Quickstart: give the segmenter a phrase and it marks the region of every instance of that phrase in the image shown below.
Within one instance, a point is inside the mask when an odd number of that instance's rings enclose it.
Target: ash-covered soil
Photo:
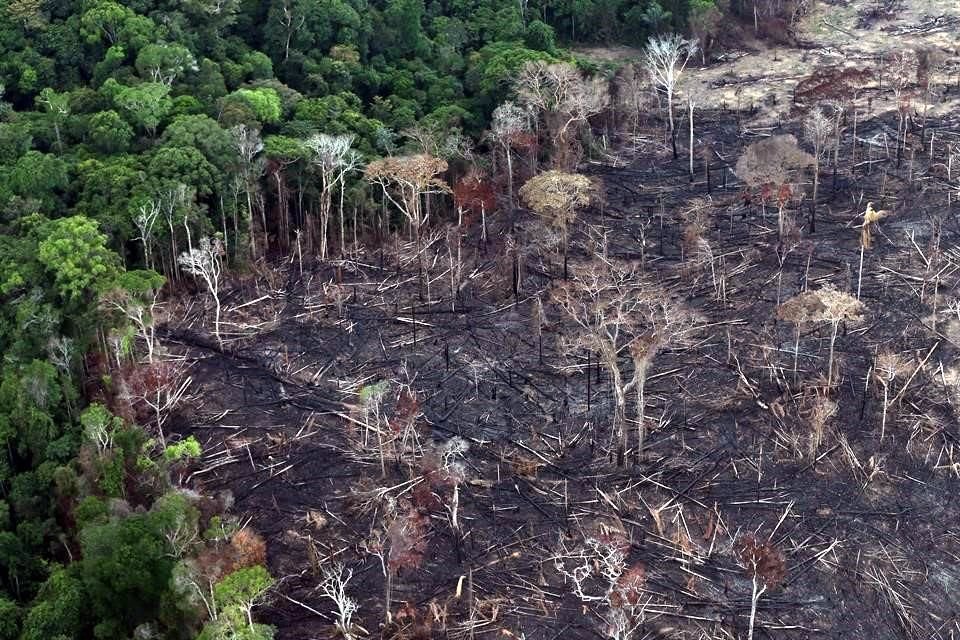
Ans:
[[[908,151],[894,152],[898,114],[884,105],[886,90],[869,84],[858,93],[857,135],[848,114],[837,152],[822,163],[815,221],[811,222],[811,173],[799,174],[784,201],[787,231],[778,239],[778,203],[744,187],[732,171],[746,146],[774,132],[803,136],[799,106],[787,106],[776,122],[760,122],[747,103],[695,112],[697,144],[711,143],[709,181],[699,150],[692,183],[685,153],[674,161],[657,122],[641,123],[618,154],[618,166],[587,162],[581,170],[603,180],[606,202],[580,213],[571,228],[568,272],[594,259],[598,227],[606,231],[608,257],[630,264],[692,314],[694,327],[665,345],[648,366],[644,411],[647,436],[640,456],[631,403],[629,448],[621,468],[610,436],[614,402],[610,373],[588,349],[568,348],[573,326],[552,300],[564,277],[563,261],[533,213],[494,214],[464,226],[459,294],[451,301],[449,244],[443,232],[427,233],[421,262],[407,237],[367,240],[365,250],[324,265],[286,260],[234,287],[224,315],[229,338],[221,351],[209,337],[200,302],[163,336],[168,346],[193,358],[195,408],[182,416],[181,433],[200,437],[206,453],[188,481],[210,492],[230,490],[239,511],[269,540],[270,568],[281,582],[261,614],[287,639],[335,637],[335,604],[320,589],[324,571],[340,562],[353,573],[345,592],[359,603],[351,632],[358,636],[544,639],[613,637],[618,623],[635,638],[746,638],[755,599],[754,638],[952,638],[960,634],[960,490],[958,228],[960,176],[958,112],[944,108],[910,127]],[[778,304],[828,284],[855,297],[859,285],[863,319],[837,322],[835,371],[827,385],[831,322],[796,323],[778,317]],[[862,215],[868,201],[890,213],[874,229],[860,275]],[[771,558],[752,567],[744,547],[752,539]],[[628,379],[634,368],[625,352],[621,364]]]

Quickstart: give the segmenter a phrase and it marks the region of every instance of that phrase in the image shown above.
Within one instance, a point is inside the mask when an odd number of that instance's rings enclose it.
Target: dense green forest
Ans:
[[[529,60],[580,62],[568,50],[572,42],[642,44],[654,32],[694,30],[703,40],[720,16],[712,0],[276,0],[7,0],[0,10],[0,348],[0,431],[7,448],[0,461],[0,638],[272,638],[271,628],[249,623],[249,610],[273,580],[265,571],[263,541],[228,516],[230,496],[202,497],[178,488],[181,472],[200,452],[197,441],[166,438],[159,404],[169,365],[154,360],[150,316],[158,294],[186,285],[195,270],[177,258],[204,240],[238,272],[257,259],[303,250],[301,234],[315,255],[370,221],[380,206],[359,170],[345,171],[398,153],[425,153],[466,166],[492,137],[485,135],[493,109],[506,100],[513,75]],[[330,222],[335,197],[340,218]],[[318,232],[316,212],[326,216]]]

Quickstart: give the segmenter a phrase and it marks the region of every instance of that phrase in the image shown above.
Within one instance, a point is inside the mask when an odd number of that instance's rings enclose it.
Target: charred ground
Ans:
[[[463,234],[464,285],[451,305],[446,240],[438,235],[425,241],[426,276],[402,238],[325,265],[280,264],[234,289],[229,319],[234,334],[222,351],[202,335],[200,306],[166,331],[165,341],[193,359],[197,412],[184,416],[182,431],[201,438],[207,455],[188,480],[208,491],[228,490],[270,544],[270,568],[282,581],[265,614],[286,639],[334,636],[332,603],[317,592],[323,567],[340,561],[355,571],[346,593],[360,601],[355,621],[373,636],[583,638],[609,634],[609,602],[582,602],[555,564],[597,539],[623,551],[625,564],[641,576],[639,637],[733,637],[747,634],[753,586],[737,547],[748,533],[768,542],[785,560],[785,576],[757,601],[756,637],[947,638],[957,633],[960,538],[957,534],[957,377],[952,377],[960,326],[955,307],[957,268],[956,179],[945,174],[957,120],[932,118],[901,162],[878,143],[896,115],[874,113],[841,138],[839,166],[824,170],[813,232],[809,198],[791,197],[785,209],[797,228],[778,241],[776,208],[747,195],[731,169],[746,146],[761,137],[798,128],[748,129],[742,113],[717,109],[700,116],[700,135],[712,141],[709,188],[701,159],[691,183],[685,158],[673,161],[657,129],[639,130],[617,167],[593,163],[586,172],[603,179],[605,202],[579,214],[571,241],[570,264],[591,261],[590,226],[607,229],[609,255],[633,262],[699,317],[697,329],[658,355],[649,374],[646,413],[650,431],[642,458],[617,468],[609,442],[612,399],[608,377],[593,354],[559,348],[568,322],[551,306],[549,290],[564,273],[556,254],[536,248],[543,231],[531,213],[518,210],[512,234],[507,214],[490,216],[486,241],[477,222]],[[794,378],[795,325],[777,318],[778,302],[828,283],[853,294],[857,286],[861,214],[868,199],[891,211],[865,255],[862,286],[863,322],[842,322],[837,342],[838,378],[831,390],[823,379],[831,327],[824,323],[802,326]],[[388,380],[381,410],[395,435],[411,424],[409,449],[382,467],[375,443],[361,444],[363,389]],[[883,396],[876,375],[878,353],[893,352],[903,365],[892,382],[884,439],[879,439]],[[390,521],[408,518],[409,559],[392,558],[385,572],[378,556],[401,544]],[[385,623],[385,573],[392,573],[390,625]],[[455,475],[437,461],[464,448]],[[701,243],[691,245],[691,211],[698,212]],[[604,582],[594,575],[585,582],[602,595]]]

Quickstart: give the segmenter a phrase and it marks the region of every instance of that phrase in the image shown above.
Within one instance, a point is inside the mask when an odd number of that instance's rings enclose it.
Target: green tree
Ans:
[[[76,576],[76,572],[66,568],[57,568],[44,583],[36,600],[30,608],[24,620],[21,640],[49,640],[53,638],[75,638],[82,637],[82,632],[91,621],[89,614],[89,603],[81,580]]]
[[[199,68],[193,55],[186,47],[179,44],[160,43],[147,45],[141,49],[136,59],[135,66],[141,77],[168,86],[172,86],[176,80],[191,71],[198,71]]]
[[[124,153],[129,150],[130,144],[134,137],[134,130],[115,110],[107,110],[92,115],[89,120],[86,138],[91,145],[98,151],[107,155]]]
[[[115,103],[127,116],[132,123],[142,128],[153,138],[156,134],[157,128],[162,120],[172,109],[173,103],[169,95],[170,87],[161,83],[147,82],[139,85],[122,88],[116,95],[114,99]]]
[[[270,124],[279,122],[282,113],[280,97],[274,89],[266,88],[256,89],[238,89],[227,97],[227,101],[243,104],[249,108],[258,122],[265,124]]]
[[[75,300],[81,296],[99,293],[105,285],[114,279],[118,270],[117,256],[106,247],[107,236],[99,231],[98,224],[87,217],[78,215],[48,222],[46,235],[38,246],[38,259],[53,276],[58,293],[66,299]]]
[[[20,634],[20,625],[22,614],[20,607],[14,602],[5,597],[0,597],[0,640],[16,640]]]
[[[31,150],[20,157],[7,175],[7,183],[13,194],[38,202],[43,211],[52,211],[59,208],[61,202],[60,193],[69,186],[69,177],[66,163],[61,159],[53,155]]]

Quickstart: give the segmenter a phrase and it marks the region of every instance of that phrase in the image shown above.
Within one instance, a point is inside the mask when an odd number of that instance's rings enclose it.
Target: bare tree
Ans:
[[[813,145],[814,149],[813,159],[814,163],[813,190],[811,206],[811,220],[815,220],[819,185],[821,159],[826,149],[827,142],[834,130],[833,121],[819,108],[814,108],[804,122],[804,133],[809,142]]]
[[[160,210],[166,222],[169,235],[171,264],[170,271],[176,280],[180,275],[176,259],[179,253],[177,241],[177,227],[181,220],[186,223],[187,215],[186,208],[192,197],[190,188],[185,184],[179,183],[168,184],[164,190],[159,194],[158,199]]]
[[[221,303],[219,294],[223,264],[224,249],[221,239],[216,237],[212,240],[208,237],[202,237],[195,248],[181,254],[178,260],[187,272],[196,277],[203,280],[214,301],[215,309],[214,333],[219,345],[223,346],[220,328]]]
[[[610,376],[615,402],[612,437],[619,438],[617,453],[618,465],[623,465],[628,442],[626,407],[629,394],[636,392],[638,456],[642,453],[645,436],[645,384],[649,367],[659,350],[681,331],[687,317],[662,289],[645,281],[636,266],[611,259],[604,255],[587,264],[574,266],[572,278],[557,285],[552,293],[553,300],[564,316],[574,324],[575,331],[564,339],[567,351],[586,350],[597,355]],[[629,356],[633,364],[632,376],[627,380],[623,367],[625,354]]]
[[[338,189],[340,197],[339,211],[340,231],[340,249],[342,253],[345,242],[345,228],[343,210],[344,188],[347,175],[360,167],[361,155],[352,148],[354,135],[338,135],[316,134],[305,140],[305,145],[311,152],[311,162],[320,175],[320,259],[325,260],[328,256],[328,229],[332,206],[333,192]]]
[[[901,158],[905,133],[906,116],[910,109],[909,101],[906,91],[914,77],[917,60],[913,52],[906,50],[890,55],[888,68],[890,69],[891,83],[898,115],[897,146],[897,153],[898,167]]]
[[[698,50],[698,43],[696,39],[688,40],[676,34],[652,36],[647,45],[644,56],[644,65],[654,86],[666,94],[669,130],[674,158],[678,157],[676,142],[676,134],[673,109],[673,98],[678,84],[688,63]]]
[[[565,63],[547,63],[538,61],[527,63],[520,71],[514,84],[519,102],[541,115],[545,122],[548,134],[553,142],[555,151],[554,164],[562,168],[574,166],[576,154],[571,153],[571,148],[576,139],[572,134],[577,127],[587,122],[589,118],[604,111],[609,104],[609,92],[606,82],[599,78],[586,78],[572,65]]]
[[[183,359],[158,359],[153,362],[132,368],[125,372],[119,372],[117,376],[119,392],[119,396],[123,399],[136,411],[144,410],[155,420],[157,431],[162,445],[166,446],[164,425],[176,407],[188,400],[188,392],[192,383],[192,377],[187,375],[188,366]]]
[[[239,176],[247,201],[247,217],[248,231],[250,235],[250,255],[254,258],[258,256],[255,228],[253,221],[254,213],[254,200],[259,190],[259,181],[264,172],[265,163],[260,154],[264,147],[262,140],[258,131],[242,124],[235,126],[230,130],[234,140],[234,145],[239,157]],[[266,235],[266,223],[263,219],[263,230]],[[261,209],[261,217],[266,215]]]
[[[497,107],[493,112],[490,129],[488,136],[494,143],[502,149],[506,162],[507,183],[508,189],[508,210],[512,213],[514,204],[513,189],[513,180],[514,176],[512,156],[512,149],[519,135],[530,132],[530,113],[512,102],[507,101]]]
[[[694,112],[695,106],[701,102],[705,97],[704,92],[695,84],[690,82],[685,85],[684,92],[687,99],[688,114],[689,134],[689,173],[690,181],[693,182],[694,178]]]
[[[320,594],[334,602],[336,609],[336,628],[345,640],[352,640],[356,637],[353,628],[352,618],[359,608],[357,601],[347,595],[346,589],[353,576],[353,569],[345,568],[340,562],[330,566],[324,566],[322,573],[323,579],[319,586]]]
[[[624,65],[614,79],[614,88],[617,106],[626,116],[633,129],[634,136],[645,109],[646,97],[649,88],[645,81],[643,75],[636,65]]]
[[[140,203],[134,216],[134,223],[140,234],[136,239],[142,242],[144,253],[144,261],[148,269],[155,269],[153,254],[153,230],[156,222],[162,210],[162,204],[159,198],[152,198]]]

